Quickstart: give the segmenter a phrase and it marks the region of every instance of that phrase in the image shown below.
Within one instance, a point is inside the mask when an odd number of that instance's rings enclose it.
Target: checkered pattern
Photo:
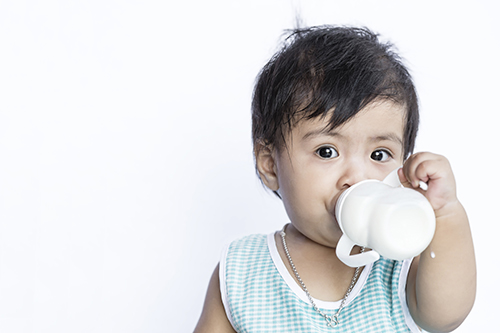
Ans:
[[[365,285],[355,299],[342,310],[340,317],[340,325],[335,328],[328,327],[324,318],[313,309],[312,305],[301,300],[288,286],[275,267],[269,252],[266,235],[252,235],[233,242],[228,249],[225,264],[225,287],[220,289],[227,293],[226,310],[237,332],[371,332],[411,332],[405,323],[402,306],[398,294],[399,273],[401,269],[401,262],[389,260],[382,258],[375,263]],[[337,310],[321,309],[327,315],[333,315]]]

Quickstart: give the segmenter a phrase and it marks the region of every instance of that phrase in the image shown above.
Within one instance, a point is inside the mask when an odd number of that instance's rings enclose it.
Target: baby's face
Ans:
[[[288,150],[284,149],[275,157],[275,169],[278,177],[279,191],[290,219],[295,228],[307,237],[316,242],[328,246],[335,247],[341,235],[340,229],[334,215],[334,206],[342,191],[360,181],[367,179],[383,180],[391,171],[399,167],[403,162],[403,144],[404,108],[389,102],[374,102],[361,111],[347,123],[330,131],[325,130],[328,121],[319,118],[302,121],[293,129],[287,143]]]

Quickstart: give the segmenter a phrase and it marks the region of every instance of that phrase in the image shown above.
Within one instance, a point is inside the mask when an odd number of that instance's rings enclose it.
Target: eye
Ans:
[[[338,152],[332,147],[330,146],[323,146],[316,150],[316,154],[322,158],[325,159],[329,159],[334,158],[339,156]]]
[[[373,152],[372,153],[370,157],[372,160],[384,162],[390,158],[392,158],[392,154],[389,152],[385,150],[380,149]]]

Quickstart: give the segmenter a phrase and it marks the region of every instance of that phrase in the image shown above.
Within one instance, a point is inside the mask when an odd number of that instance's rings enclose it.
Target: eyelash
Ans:
[[[339,154],[336,148],[332,146],[320,146],[315,152],[320,158],[325,159],[331,159],[339,156]],[[392,158],[393,158],[393,156],[392,152],[386,149],[381,148],[377,148],[379,149],[375,149],[370,155],[370,159],[371,158],[375,161],[381,162],[385,162],[385,160],[378,160],[372,157],[374,153],[379,152],[387,153],[388,157],[386,160]],[[329,149],[334,151],[334,152],[331,156],[327,156],[327,157],[321,155],[320,151],[324,149]],[[335,155],[337,156],[332,156]]]

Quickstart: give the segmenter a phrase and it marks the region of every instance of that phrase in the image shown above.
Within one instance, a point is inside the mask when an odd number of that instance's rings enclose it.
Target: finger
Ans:
[[[426,183],[429,181],[431,171],[429,170],[429,166],[432,166],[434,161],[439,158],[437,155],[425,152],[421,152],[413,155],[406,161],[404,166],[405,170],[405,175],[408,180],[411,184],[413,188],[420,188],[420,182],[422,181]]]
[[[417,153],[412,155],[404,162],[403,168],[404,174],[408,182],[411,186],[411,187],[416,188],[418,187],[418,180],[416,176],[415,175],[415,171],[418,166],[421,162],[422,159],[424,158],[423,153]]]
[[[416,178],[420,181],[427,183],[428,183],[431,178],[435,177],[435,171],[436,161],[432,160],[424,160],[416,166],[414,173]]]
[[[401,169],[398,169],[398,173],[399,179],[401,183],[404,187],[411,188],[412,186],[411,184],[406,177],[404,173],[403,168],[399,168]]]

